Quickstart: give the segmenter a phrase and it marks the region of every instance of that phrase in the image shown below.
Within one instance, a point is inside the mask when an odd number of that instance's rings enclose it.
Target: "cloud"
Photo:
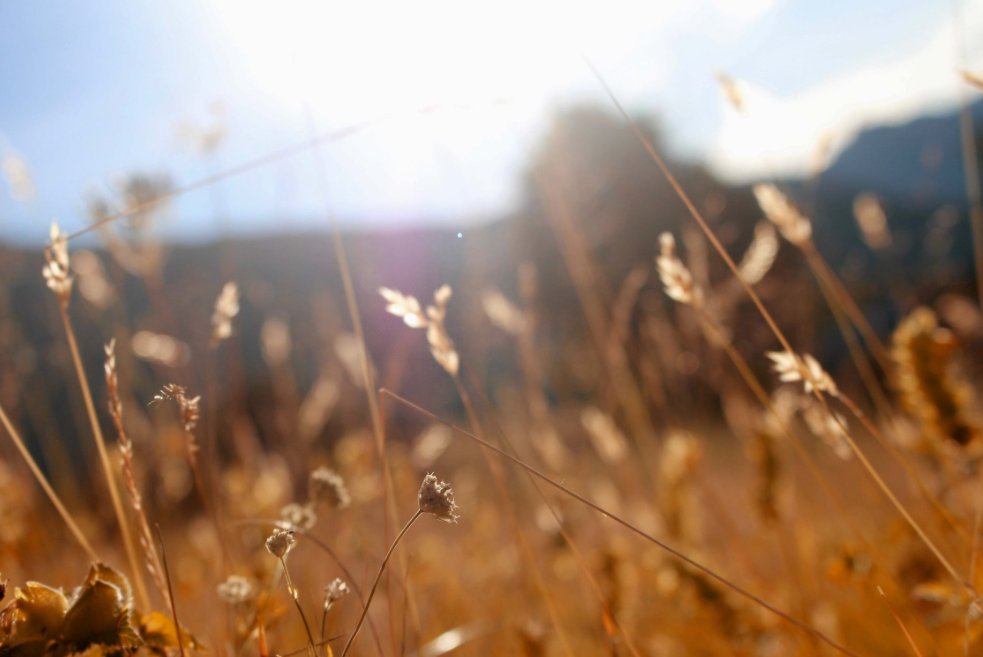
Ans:
[[[808,172],[822,144],[830,144],[832,157],[866,126],[907,121],[917,116],[947,109],[957,104],[964,84],[958,74],[957,41],[951,20],[935,28],[929,38],[912,43],[910,49],[899,59],[859,66],[795,94],[780,96],[749,82],[740,84],[748,109],[743,115],[727,105],[720,129],[707,154],[711,166],[724,177],[736,181],[765,178],[774,175],[801,175]],[[978,34],[983,28],[983,10],[975,9],[961,17],[961,34]],[[970,62],[978,53],[969,52]]]

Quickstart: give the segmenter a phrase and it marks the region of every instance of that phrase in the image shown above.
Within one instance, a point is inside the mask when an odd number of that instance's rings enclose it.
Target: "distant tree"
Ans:
[[[633,266],[651,261],[656,252],[659,233],[668,230],[676,232],[688,221],[686,210],[645,151],[637,136],[619,115],[588,104],[559,111],[534,154],[524,179],[524,206],[515,223],[516,253],[537,265],[544,289],[550,287],[558,305],[569,300],[559,290],[568,287],[569,277],[557,241],[564,238],[564,225],[569,228],[598,265],[597,277],[604,296],[609,299]],[[726,216],[736,219],[731,225],[749,226],[757,217],[746,189],[737,194],[718,182],[700,165],[684,162],[669,152],[655,121],[641,117],[637,121],[646,135],[667,159],[673,171],[705,216],[714,223]],[[741,231],[728,230],[732,236]]]

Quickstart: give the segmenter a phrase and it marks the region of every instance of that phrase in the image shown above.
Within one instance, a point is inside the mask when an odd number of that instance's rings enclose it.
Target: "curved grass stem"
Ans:
[[[382,562],[374,580],[368,596],[366,600],[359,618],[346,643],[342,652],[341,657],[346,657],[351,649],[365,619],[379,583],[387,565],[401,539],[409,530],[423,512],[418,509],[402,528],[393,541]]]

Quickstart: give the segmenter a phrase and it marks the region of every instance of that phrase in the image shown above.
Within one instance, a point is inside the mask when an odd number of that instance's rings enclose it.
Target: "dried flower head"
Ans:
[[[311,504],[302,505],[295,503],[289,503],[282,508],[280,513],[281,521],[288,529],[304,531],[312,529],[315,525],[317,521],[317,516]]]
[[[223,287],[216,301],[212,318],[212,344],[216,344],[230,337],[232,333],[232,321],[238,314],[240,309],[238,288],[235,282],[227,282]]]
[[[323,466],[311,472],[308,482],[308,492],[311,503],[315,504],[322,503],[336,509],[348,507],[351,501],[349,492],[343,478],[335,471]]]
[[[657,268],[667,295],[674,300],[699,307],[703,302],[703,292],[694,282],[690,270],[685,266],[676,253],[676,243],[671,233],[665,232],[660,235],[660,254],[656,259]]]
[[[45,250],[46,263],[42,271],[47,286],[56,294],[63,305],[67,305],[71,294],[73,279],[70,272],[70,265],[67,235],[62,232],[57,223],[53,221],[50,231],[50,244]]]
[[[807,394],[817,390],[833,396],[838,396],[839,392],[831,376],[826,372],[815,358],[808,354],[801,356],[787,352],[768,352],[767,356],[773,361],[773,370],[779,374],[779,379],[784,382],[791,382],[802,381]]]
[[[776,225],[787,241],[798,246],[803,246],[811,240],[812,232],[812,224],[774,184],[758,184],[753,187],[754,194],[762,211],[769,220]]]
[[[293,548],[296,542],[295,533],[293,530],[286,530],[279,528],[275,528],[269,537],[265,540],[265,548],[274,556],[281,559],[285,558]]]
[[[331,583],[324,588],[324,610],[327,611],[331,609],[335,603],[350,593],[350,588],[348,584],[339,578],[335,578]]]
[[[421,310],[420,303],[416,298],[385,287],[379,288],[379,292],[388,303],[386,311],[402,318],[406,324],[412,328],[426,328],[428,342],[435,360],[452,376],[456,376],[459,370],[459,357],[453,342],[446,331],[445,322],[447,305],[452,295],[451,287],[445,284],[434,293],[434,304],[426,308],[425,315]]]
[[[239,575],[230,575],[226,580],[217,586],[217,593],[219,598],[230,605],[234,605],[243,604],[249,601],[253,595],[253,586],[247,578]]]
[[[454,500],[453,492],[449,484],[438,480],[434,474],[428,473],[424,478],[418,494],[419,510],[424,513],[429,513],[446,522],[456,523],[460,516],[456,512],[458,508]]]

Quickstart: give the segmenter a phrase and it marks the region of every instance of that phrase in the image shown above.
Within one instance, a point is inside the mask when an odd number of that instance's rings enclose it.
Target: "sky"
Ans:
[[[398,227],[428,223],[454,232],[507,211],[518,204],[522,169],[556,109],[578,102],[608,103],[583,59],[591,60],[628,108],[658,117],[675,155],[705,161],[717,175],[735,183],[808,171],[822,142],[841,149],[864,125],[896,122],[953,108],[964,88],[957,69],[983,70],[983,44],[968,37],[983,33],[983,3],[924,0],[737,0],[564,2],[513,0],[479,3],[446,0],[334,3],[311,0],[173,0],[167,3],[128,0],[0,2],[0,158],[8,181],[29,180],[30,185],[0,184],[0,240],[31,244],[43,242],[53,219],[72,232],[88,223],[87,198],[117,196],[121,179],[135,173],[166,176],[180,187],[325,132],[363,125],[352,136],[286,157],[177,198],[156,224],[161,237],[179,240],[324,227],[330,212],[350,227]],[[724,102],[715,75],[723,70],[739,81],[748,109],[739,114]],[[216,146],[203,150],[207,135]]]

